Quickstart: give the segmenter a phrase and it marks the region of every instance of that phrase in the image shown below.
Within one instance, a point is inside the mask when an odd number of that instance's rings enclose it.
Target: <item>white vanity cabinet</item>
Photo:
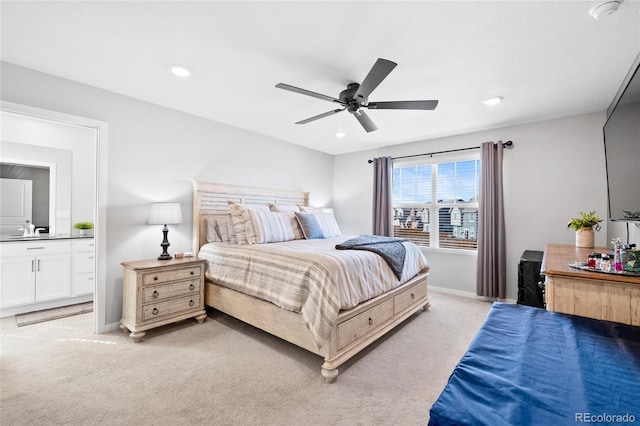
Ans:
[[[1,244],[0,307],[4,308],[69,297],[71,293],[71,240],[65,240],[53,241],[40,240],[25,242],[5,242]]]
[[[73,254],[72,259],[72,269],[73,273],[72,284],[72,295],[76,296],[88,294],[93,294],[95,282],[95,240],[92,238],[83,238],[81,239],[76,239],[72,241]]]

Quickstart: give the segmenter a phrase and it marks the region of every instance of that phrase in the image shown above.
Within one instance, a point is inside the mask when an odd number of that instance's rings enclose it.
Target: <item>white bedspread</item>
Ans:
[[[334,246],[352,237],[343,236],[334,238],[307,240],[297,240],[285,242],[253,245],[241,245],[225,243],[208,243],[201,248],[198,256],[208,261],[206,277],[228,287],[273,303],[281,308],[300,313],[311,332],[317,345],[320,349],[328,339],[341,309],[350,309],[363,302],[393,289],[429,268],[428,262],[418,247],[412,243],[405,241],[406,255],[402,277],[399,281],[382,257],[374,253],[358,250],[336,250]]]

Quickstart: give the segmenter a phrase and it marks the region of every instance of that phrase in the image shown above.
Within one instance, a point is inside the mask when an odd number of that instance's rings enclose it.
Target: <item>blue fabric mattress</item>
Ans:
[[[640,327],[552,312],[522,305],[494,303],[484,323],[450,377],[447,385],[430,410],[429,425],[574,425],[583,423],[600,424],[640,424]]]

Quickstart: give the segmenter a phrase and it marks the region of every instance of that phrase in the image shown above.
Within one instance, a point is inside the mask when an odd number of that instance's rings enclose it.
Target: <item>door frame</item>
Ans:
[[[107,220],[107,142],[108,126],[106,122],[73,115],[5,101],[0,101],[0,110],[7,113],[25,116],[72,126],[76,126],[95,129],[96,171],[96,195],[94,200],[95,222],[94,236],[96,245],[95,268],[95,282],[93,306],[94,311],[93,320],[95,333],[100,334],[109,331],[106,322],[106,234]]]

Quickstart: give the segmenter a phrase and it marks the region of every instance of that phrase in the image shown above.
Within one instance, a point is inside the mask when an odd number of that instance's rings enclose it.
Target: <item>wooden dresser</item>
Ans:
[[[588,254],[595,252],[606,253],[610,250],[606,248],[578,248],[572,245],[548,244],[545,248],[542,266],[542,273],[545,277],[545,297],[548,310],[634,325],[640,325],[640,277],[618,274],[608,274],[592,271],[586,271],[570,267],[569,263],[586,262]]]
[[[123,331],[131,331],[130,337],[137,343],[142,339],[147,330],[181,320],[194,317],[201,324],[206,318],[206,312],[204,308],[204,284],[205,260],[196,258],[185,258],[166,260],[148,260],[128,262],[122,262],[123,270],[123,314],[120,327]]]

